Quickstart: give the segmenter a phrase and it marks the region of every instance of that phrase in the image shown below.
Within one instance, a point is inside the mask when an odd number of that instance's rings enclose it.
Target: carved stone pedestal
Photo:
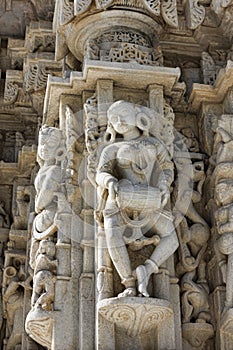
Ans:
[[[233,308],[232,308],[222,315],[221,320],[220,336],[221,342],[221,349],[224,350],[228,350],[232,349],[233,333]]]
[[[214,330],[212,325],[207,323],[184,323],[182,327],[182,332],[183,338],[188,342],[183,344],[183,348],[184,350],[197,349],[204,349],[206,341],[211,338],[212,338],[214,334]]]
[[[161,349],[161,339],[165,339],[163,333],[169,334],[168,338],[173,338],[172,332],[166,333],[171,321],[173,322],[173,308],[169,301],[160,299],[133,297],[125,297],[121,298],[115,298],[105,299],[99,302],[97,306],[98,310],[98,335],[101,340],[101,344],[98,345],[100,350],[110,349],[109,343],[105,342],[107,328],[108,332],[112,332],[112,339],[115,339],[114,344],[111,344],[111,349],[123,349],[127,348],[134,349],[157,349]],[[167,339],[167,344],[164,343],[162,348],[170,349],[174,349],[173,345],[174,339]]]
[[[32,308],[30,312],[28,314],[26,319],[25,326],[26,331],[31,338],[43,346],[48,347],[46,348],[51,349],[52,341],[53,327],[54,321],[53,317],[53,313],[51,312],[36,308]]]

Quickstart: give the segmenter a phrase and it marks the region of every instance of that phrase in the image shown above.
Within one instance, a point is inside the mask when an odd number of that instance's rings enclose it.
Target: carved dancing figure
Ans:
[[[173,218],[167,205],[170,197],[170,187],[173,180],[173,164],[164,144],[150,133],[151,119],[145,108],[123,101],[117,101],[111,105],[108,111],[108,126],[106,138],[110,135],[110,144],[103,149],[99,161],[96,177],[96,182],[100,186],[101,198],[98,216],[103,215],[103,222],[108,250],[113,263],[126,289],[118,297],[136,296],[136,278],[138,285],[138,293],[149,298],[147,287],[151,274],[158,272],[160,265],[164,262],[174,253],[178,246],[178,241],[173,223]],[[135,273],[132,270],[126,244],[133,243],[135,249],[141,249],[144,245],[151,244],[157,245],[149,259],[143,264],[138,266]],[[130,226],[133,232],[131,242],[124,235],[124,230]]]

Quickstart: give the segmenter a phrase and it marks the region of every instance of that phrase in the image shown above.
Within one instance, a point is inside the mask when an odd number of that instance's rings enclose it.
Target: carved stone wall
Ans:
[[[204,350],[233,348],[233,288],[232,281],[233,239],[233,156],[233,0],[51,0],[47,1],[1,0],[0,5],[0,280],[0,348],[4,350],[64,350],[151,349]]]

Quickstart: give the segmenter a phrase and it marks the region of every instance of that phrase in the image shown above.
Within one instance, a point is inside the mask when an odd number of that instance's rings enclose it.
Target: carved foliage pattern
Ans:
[[[74,16],[74,3],[69,0],[63,0],[62,3],[61,21],[61,24],[65,24],[71,20]]]
[[[205,15],[205,10],[204,6],[200,5],[198,0],[188,0],[186,6],[186,11],[188,26],[191,29],[195,29],[204,21]]]
[[[172,314],[172,310],[168,307],[148,305],[144,305],[136,304],[132,306],[129,303],[128,305],[119,303],[118,305],[109,305],[100,309],[100,313],[108,320],[113,323],[114,323],[127,333],[131,337],[135,337],[142,334],[145,334],[150,331],[157,325],[164,320],[169,318]]]
[[[178,26],[178,21],[177,6],[176,1],[172,0],[163,0],[161,6],[161,10],[163,17],[163,18],[167,24],[173,27],[177,28]]]
[[[154,14],[158,16],[160,15],[160,0],[143,0],[144,3],[146,7],[147,8]]]
[[[19,88],[18,84],[12,82],[8,82],[5,86],[4,97],[4,101],[5,99],[6,103],[14,103],[17,99],[18,94],[19,90]]]
[[[75,14],[81,14],[88,10],[88,9],[90,6],[92,2],[92,0],[75,0],[74,2],[74,6]]]

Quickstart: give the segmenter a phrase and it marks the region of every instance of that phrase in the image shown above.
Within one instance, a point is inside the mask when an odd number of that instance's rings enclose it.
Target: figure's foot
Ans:
[[[132,251],[136,251],[141,249],[145,246],[153,244],[153,245],[157,246],[159,244],[160,240],[160,236],[156,235],[155,235],[151,237],[147,237],[143,236],[141,238],[137,239],[132,242],[130,242],[130,248]]]
[[[130,288],[126,288],[123,292],[118,294],[118,297],[132,297],[136,296],[136,288],[132,287],[128,287]]]
[[[136,272],[138,283],[138,290],[143,296],[148,297],[149,297],[149,293],[147,291],[147,287],[149,279],[149,277],[147,273],[146,269],[144,265],[140,265],[136,268]]]

